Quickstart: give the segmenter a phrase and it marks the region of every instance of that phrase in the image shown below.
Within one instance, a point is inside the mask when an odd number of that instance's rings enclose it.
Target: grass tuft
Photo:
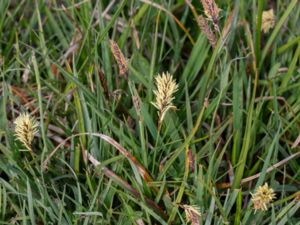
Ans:
[[[173,0],[169,1],[131,0],[113,1],[33,0],[1,0],[0,5],[0,170],[0,224],[138,224],[208,224],[299,224],[300,154],[299,150],[300,112],[299,86],[300,60],[300,7],[298,0],[268,1]]]

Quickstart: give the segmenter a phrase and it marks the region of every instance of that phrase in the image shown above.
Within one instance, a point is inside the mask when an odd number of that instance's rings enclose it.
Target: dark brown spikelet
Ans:
[[[133,104],[139,119],[140,121],[141,119],[141,101],[139,97],[140,96],[133,95],[132,98]]]
[[[219,14],[220,10],[214,0],[201,0],[201,2],[203,6],[205,14],[206,15],[208,19],[212,20],[214,27],[214,29],[218,32],[219,32],[219,28],[218,24],[219,18]]]
[[[119,69],[119,73],[120,75],[125,77],[126,81],[128,77],[127,73],[128,69],[128,64],[126,59],[120,49],[116,42],[112,40],[109,40],[110,44],[110,47],[113,55],[118,65]]]
[[[104,93],[107,98],[109,97],[109,92],[107,82],[104,75],[103,71],[100,69],[98,73],[99,77],[99,79],[101,83]]]
[[[204,33],[212,47],[216,47],[215,46],[217,42],[216,36],[215,35],[211,29],[210,28],[206,20],[203,16],[199,15],[197,21],[199,26],[202,32]]]

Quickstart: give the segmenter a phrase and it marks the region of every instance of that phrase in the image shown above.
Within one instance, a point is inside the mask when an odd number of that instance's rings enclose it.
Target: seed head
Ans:
[[[23,113],[18,116],[14,122],[15,126],[15,135],[17,139],[23,143],[26,148],[30,151],[32,151],[31,146],[31,144],[35,134],[38,132],[38,122],[32,117],[27,113]]]
[[[160,75],[159,73],[155,78],[157,90],[153,91],[156,97],[156,102],[152,103],[159,111],[159,125],[162,122],[166,112],[170,109],[175,109],[177,108],[173,105],[172,101],[174,98],[173,94],[178,90],[178,86],[172,76],[167,72]]]
[[[140,96],[134,95],[132,97],[133,104],[139,119],[141,120],[141,101],[139,97]]]
[[[219,31],[218,23],[219,19],[219,12],[221,11],[219,7],[217,5],[214,0],[201,0],[202,5],[204,9],[204,12],[208,19],[212,21],[214,25],[215,30],[218,31]]]
[[[253,203],[253,207],[256,213],[257,209],[258,210],[266,211],[267,209],[268,204],[270,204],[275,198],[275,194],[273,189],[268,187],[268,185],[266,182],[263,186],[259,186],[254,194],[251,193],[252,197],[251,199]]]
[[[212,47],[216,47],[215,46],[217,42],[216,36],[215,35],[210,28],[205,18],[201,15],[199,15],[197,21],[199,26],[201,30],[205,35],[209,42],[212,46]]]
[[[187,223],[191,222],[192,225],[199,225],[200,223],[199,217],[201,216],[200,209],[196,206],[186,205],[182,205],[183,210],[184,209],[186,217],[186,221]]]
[[[110,44],[110,47],[114,57],[118,65],[119,69],[119,71],[120,75],[125,77],[126,80],[127,78],[128,64],[126,59],[123,54],[118,45],[115,41],[111,40],[109,40]]]
[[[272,29],[275,25],[275,18],[274,11],[275,10],[271,9],[267,11],[263,11],[262,18],[262,26],[261,28],[264,33],[268,33],[270,29]]]

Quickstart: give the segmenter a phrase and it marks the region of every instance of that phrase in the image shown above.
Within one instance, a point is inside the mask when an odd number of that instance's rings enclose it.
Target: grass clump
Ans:
[[[174,0],[166,1],[130,0],[116,1],[30,0],[26,1],[2,0],[0,4],[0,47],[0,224],[7,224],[236,224],[298,224],[299,216],[299,158],[300,102],[299,98],[300,12],[298,0],[285,1],[188,1]]]

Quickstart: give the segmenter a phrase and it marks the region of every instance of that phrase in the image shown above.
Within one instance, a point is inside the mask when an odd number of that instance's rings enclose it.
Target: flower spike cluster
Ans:
[[[15,126],[15,135],[18,140],[32,153],[32,151],[31,144],[35,134],[38,132],[38,122],[32,117],[27,113],[23,113],[18,116],[14,122]]]
[[[159,113],[159,118],[158,127],[160,128],[162,122],[166,113],[169,109],[175,109],[177,108],[173,105],[172,101],[174,98],[174,93],[178,90],[178,86],[172,76],[167,72],[160,75],[159,73],[155,78],[157,90],[154,91],[155,97],[156,95],[156,99],[155,103],[151,103],[159,110],[158,115]]]
[[[256,213],[257,210],[266,211],[268,206],[275,198],[275,194],[273,189],[268,187],[268,185],[266,182],[263,186],[259,186],[254,194],[251,193],[252,197],[251,199],[253,203],[253,207]]]

